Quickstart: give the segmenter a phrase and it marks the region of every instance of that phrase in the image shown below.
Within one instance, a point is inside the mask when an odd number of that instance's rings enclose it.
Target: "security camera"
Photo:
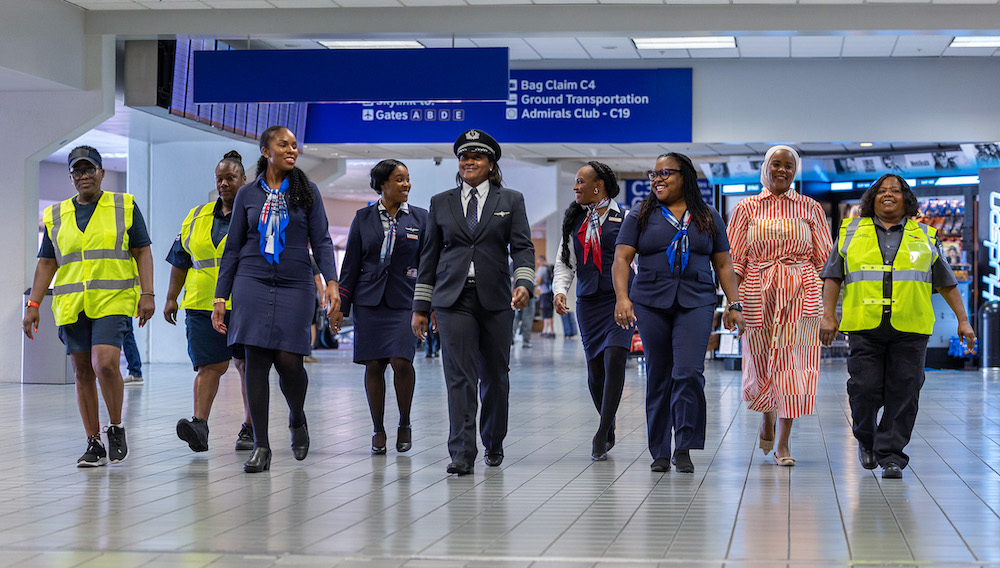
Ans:
[[[434,157],[433,160],[434,164],[437,166],[441,165],[443,158],[441,157]]]

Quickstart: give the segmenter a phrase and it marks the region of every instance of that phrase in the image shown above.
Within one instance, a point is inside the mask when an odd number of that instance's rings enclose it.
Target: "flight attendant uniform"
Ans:
[[[410,323],[414,289],[417,279],[417,267],[423,242],[423,229],[427,222],[427,210],[402,202],[397,213],[392,246],[384,261],[382,255],[384,239],[390,238],[389,223],[381,200],[376,203],[358,211],[350,229],[339,284],[342,311],[345,317],[350,316],[353,305],[355,327],[354,362],[359,363],[375,359],[404,358],[412,362],[416,347],[416,338],[411,329]]]
[[[711,254],[730,250],[725,224],[717,211],[711,209],[715,227],[715,233],[702,232],[693,222],[688,226],[689,254],[687,265],[683,267],[679,247],[672,270],[666,252],[677,231],[658,210],[653,212],[644,231],[639,232],[637,207],[627,215],[618,236],[617,244],[635,248],[639,257],[638,270],[629,294],[634,307],[636,322],[644,347],[647,377],[646,411],[650,453],[654,459],[671,457],[671,429],[673,429],[675,450],[704,449],[707,407],[704,391],[704,360],[711,331],[716,302],[716,286],[710,259]]]

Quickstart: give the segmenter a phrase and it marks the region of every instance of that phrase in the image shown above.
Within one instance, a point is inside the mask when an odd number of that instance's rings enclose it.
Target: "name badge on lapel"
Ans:
[[[620,217],[615,217],[609,216],[607,219],[607,221],[614,222],[622,222],[622,218]]]
[[[417,227],[406,227],[406,238],[412,240],[419,240],[419,233],[420,229]]]

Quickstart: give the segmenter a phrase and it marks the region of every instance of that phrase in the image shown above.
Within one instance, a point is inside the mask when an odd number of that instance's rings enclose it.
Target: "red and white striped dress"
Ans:
[[[747,328],[742,338],[743,362],[743,400],[748,401],[750,409],[761,412],[776,410],[780,418],[794,418],[814,411],[820,355],[819,328],[822,315],[822,281],[817,275],[832,250],[831,232],[822,207],[814,200],[791,190],[777,197],[765,188],[760,194],[743,200],[736,207],[727,229],[734,269],[744,279],[740,291]]]

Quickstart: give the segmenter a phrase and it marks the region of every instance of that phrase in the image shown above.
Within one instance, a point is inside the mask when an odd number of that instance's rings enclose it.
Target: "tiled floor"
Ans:
[[[843,361],[824,362],[817,415],[796,421],[793,439],[794,468],[776,468],[755,448],[759,417],[740,404],[739,374],[710,361],[707,372],[708,442],[705,451],[693,452],[696,474],[650,473],[644,422],[643,381],[632,361],[618,423],[618,442],[606,463],[589,460],[590,439],[596,424],[578,342],[536,339],[532,351],[515,346],[512,353],[511,427],[500,469],[477,464],[474,476],[458,478],[445,474],[447,421],[440,359],[416,358],[418,386],[414,404],[414,450],[396,454],[391,428],[388,456],[369,455],[371,428],[359,366],[350,363],[350,351],[319,352],[320,363],[309,365],[311,383],[307,406],[313,447],[305,462],[294,461],[287,446],[286,410],[278,388],[271,389],[274,460],[270,473],[247,475],[240,467],[247,454],[231,449],[242,417],[237,378],[232,372],[224,381],[211,421],[211,451],[194,455],[173,433],[176,419],[190,415],[191,371],[187,365],[148,365],[145,385],[126,387],[126,417],[131,453],[123,464],[81,471],[74,465],[85,446],[72,386],[0,385],[0,433],[6,442],[0,486],[0,566],[266,567],[270,566],[554,568],[583,567],[788,567],[867,566],[1000,567],[1000,374],[928,371],[917,428],[909,449],[912,461],[902,480],[885,481],[860,467],[849,429]]]

